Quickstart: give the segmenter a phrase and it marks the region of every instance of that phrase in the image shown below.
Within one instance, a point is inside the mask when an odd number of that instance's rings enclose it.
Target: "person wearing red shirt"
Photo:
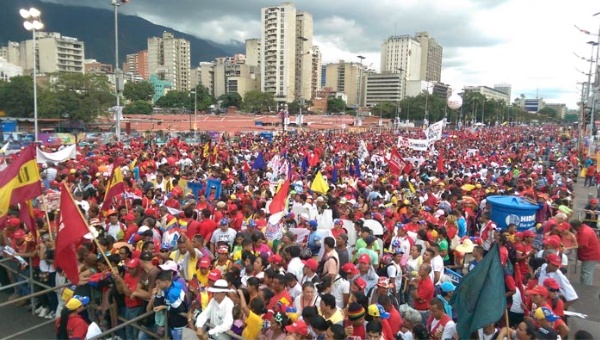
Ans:
[[[189,239],[193,239],[194,236],[198,234],[200,229],[201,223],[193,218],[194,216],[194,210],[190,207],[189,207],[184,210],[184,220],[187,224],[187,228],[185,232]]]
[[[282,274],[277,274],[272,281],[272,289],[274,293],[273,297],[271,298],[267,307],[268,310],[278,311],[278,306],[282,305],[285,299],[287,301],[289,306],[293,301],[288,292],[285,288],[285,276]]]
[[[571,227],[575,230],[578,245],[578,249],[577,253],[578,259],[582,262],[581,267],[580,283],[587,285],[593,285],[594,275],[594,270],[597,264],[600,260],[600,244],[594,230],[587,225],[578,220],[570,221]]]
[[[422,263],[420,267],[418,273],[418,277],[414,279],[411,283],[415,288],[412,292],[413,304],[413,308],[420,312],[423,320],[427,320],[429,314],[430,302],[434,295],[435,289],[432,281],[429,275],[432,269],[430,265],[426,263]]]
[[[210,240],[212,235],[212,234],[217,227],[217,223],[209,217],[211,217],[211,214],[208,209],[205,209],[201,211],[201,221],[198,226],[198,231],[196,232],[203,236],[205,240]]]
[[[113,268],[112,276],[115,280],[117,290],[119,293],[124,295],[124,300],[126,308],[125,311],[125,319],[130,320],[140,315],[143,311],[143,300],[142,300],[136,296],[137,292],[143,290],[140,280],[140,260],[137,258],[126,260],[126,267],[127,271],[124,278],[120,276],[116,268]],[[128,326],[126,329],[126,339],[136,339],[139,331],[135,327]]]
[[[333,229],[332,227],[331,232],[334,238],[336,238],[341,234],[345,234],[346,232],[346,230],[342,228],[343,226],[343,221],[340,219],[335,219]]]
[[[383,306],[385,310],[390,316],[388,320],[391,330],[391,334],[397,334],[403,326],[402,318],[398,310],[395,308],[389,295],[381,295],[378,299],[378,303]]]
[[[61,316],[55,321],[56,337],[58,339],[85,339],[87,334],[89,325],[79,314],[84,311],[84,307],[89,303],[90,298],[86,296],[83,297],[76,295],[68,300],[61,312]]]

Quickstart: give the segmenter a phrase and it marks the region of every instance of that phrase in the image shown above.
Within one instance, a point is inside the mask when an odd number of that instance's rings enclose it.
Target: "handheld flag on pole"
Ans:
[[[102,206],[101,211],[107,211],[111,208],[112,202],[115,197],[119,197],[121,195],[125,192],[125,188],[122,175],[121,168],[115,164],[110,180],[106,187],[105,197]]]
[[[286,200],[288,195],[289,190],[290,182],[289,180],[285,180],[273,198],[269,206],[269,212],[271,215],[269,219],[270,223],[274,224],[278,223],[282,216],[285,211],[286,204]]]
[[[55,266],[60,267],[70,281],[74,284],[79,283],[79,275],[76,252],[76,247],[79,243],[82,237],[89,232],[87,224],[73,199],[68,189],[63,185],[61,189],[60,214],[60,218],[57,237],[56,237],[55,260]]]
[[[390,171],[393,173],[397,174],[401,173],[406,166],[407,165],[399,153],[396,148],[393,148],[391,152],[390,158],[388,162]]]
[[[42,190],[39,172],[36,160],[36,150],[33,144],[23,150],[20,155],[16,158],[14,162],[0,173],[0,216],[4,216],[8,212],[8,208],[12,205],[35,198],[42,195]]]
[[[320,171],[316,174],[316,175],[310,187],[312,191],[317,192],[323,194],[323,195],[327,193],[329,189],[329,186],[323,177]]]
[[[458,316],[457,329],[458,334],[461,339],[467,339],[471,338],[471,334],[486,325],[497,322],[502,316],[506,308],[506,304],[503,267],[502,269],[498,244],[494,246],[478,265],[461,280],[456,289],[450,303],[457,312]]]
[[[262,154],[263,153],[259,153],[254,162],[252,165],[252,170],[262,169],[266,169],[267,165]]]

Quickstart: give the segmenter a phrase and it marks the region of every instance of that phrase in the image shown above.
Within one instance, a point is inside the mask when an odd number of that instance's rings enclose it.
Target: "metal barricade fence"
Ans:
[[[28,284],[31,293],[21,297],[0,303],[0,308],[6,307],[25,300],[30,300],[31,309],[32,315],[35,315],[35,298],[59,290],[72,285],[70,283],[58,286],[52,287],[35,280],[33,274],[32,260],[30,257],[28,262],[29,274],[28,276],[10,267],[7,263],[14,258],[2,258],[0,261],[0,266],[9,272],[26,280],[17,282],[6,285],[0,287],[0,291],[16,287],[24,284]],[[167,315],[164,309],[165,317],[165,333],[162,337],[148,329],[136,324],[139,321],[156,313],[153,311],[149,311],[132,319],[126,319],[119,316],[118,319],[121,323],[114,327],[105,331],[92,339],[101,339],[122,329],[128,326],[133,327],[157,339],[163,338],[168,339],[169,337]],[[21,337],[25,334],[42,327],[55,323],[56,319],[50,319],[5,337],[0,338],[0,340],[6,340]],[[96,321],[94,311],[96,304],[90,304],[87,308],[91,321]],[[44,289],[37,291],[33,288],[38,286]]]

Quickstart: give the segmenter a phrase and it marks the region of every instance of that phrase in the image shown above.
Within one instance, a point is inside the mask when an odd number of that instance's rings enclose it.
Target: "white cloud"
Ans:
[[[548,102],[563,102],[573,109],[580,98],[576,83],[587,79],[574,68],[589,71],[589,65],[573,56],[573,52],[589,58],[590,49],[586,42],[597,37],[584,35],[574,28],[575,24],[584,29],[597,32],[600,24],[600,16],[592,17],[600,8],[595,1],[577,0],[568,2],[560,0],[432,0],[426,2],[418,0],[380,0],[367,3],[361,0],[349,0],[342,2],[331,0],[304,0],[296,2],[296,7],[312,14],[314,18],[314,42],[322,49],[324,62],[335,62],[339,60],[358,61],[357,55],[366,56],[365,62],[378,70],[380,61],[379,50],[384,39],[394,34],[413,34],[418,31],[428,31],[444,48],[444,61],[441,79],[456,89],[466,85],[490,85],[505,82],[513,85],[513,98],[523,93],[529,97],[540,96]],[[133,0],[121,8],[123,12],[140,16],[153,22],[220,43],[260,36],[260,8],[279,3],[263,0],[222,0],[218,1],[200,0]],[[84,0],[60,0],[64,3],[109,8],[108,1]]]

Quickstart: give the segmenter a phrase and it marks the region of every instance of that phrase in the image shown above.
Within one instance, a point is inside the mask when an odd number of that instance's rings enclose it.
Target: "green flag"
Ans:
[[[506,308],[504,276],[503,269],[501,263],[498,244],[494,246],[478,265],[461,280],[456,289],[450,303],[456,311],[458,316],[457,331],[461,339],[468,339],[473,332],[486,325],[497,322],[502,316]]]

